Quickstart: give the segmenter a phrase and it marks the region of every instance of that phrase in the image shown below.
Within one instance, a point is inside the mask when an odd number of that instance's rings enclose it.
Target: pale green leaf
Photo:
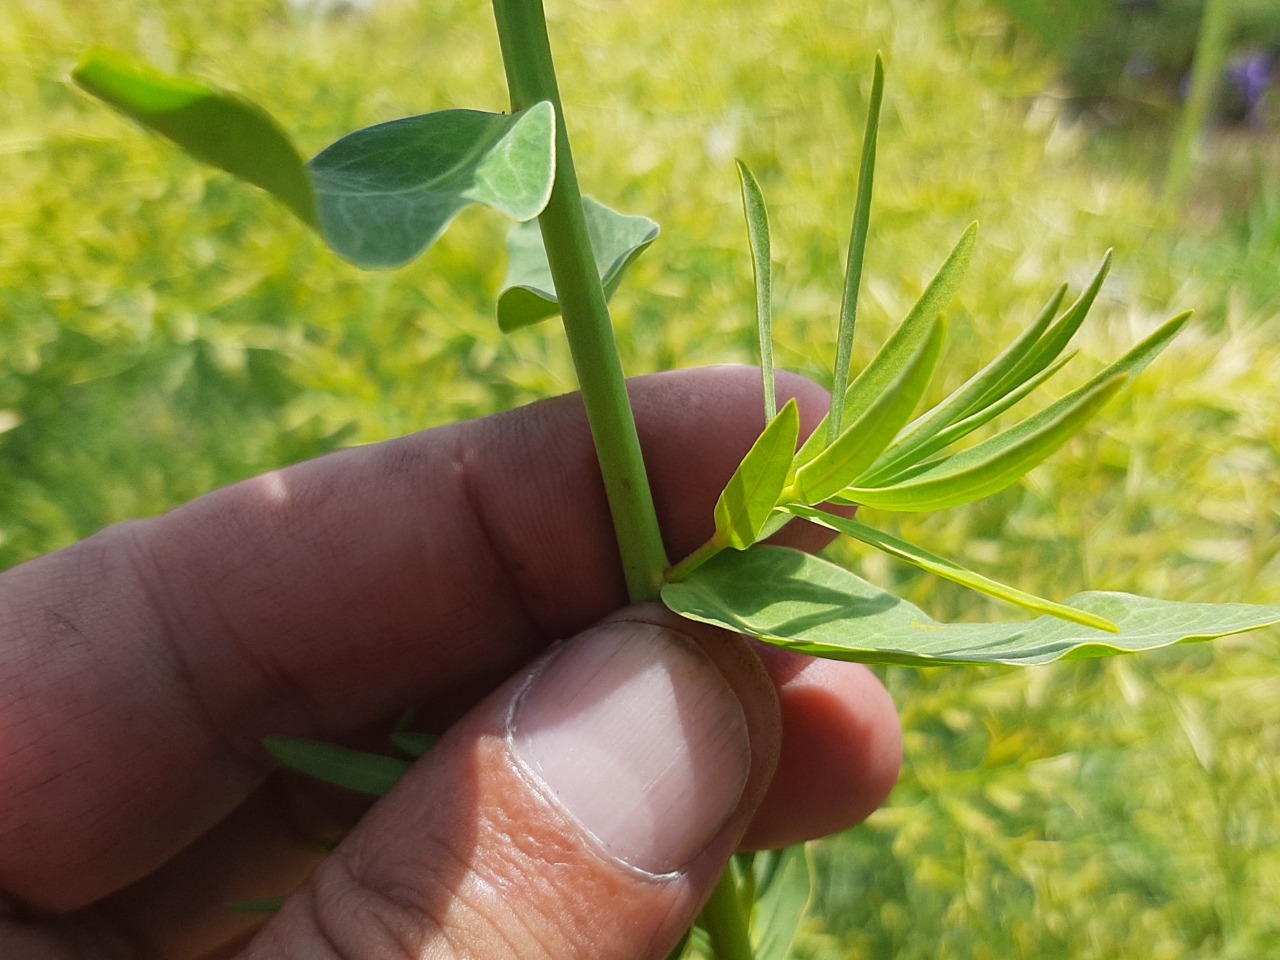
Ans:
[[[883,509],[910,512],[945,509],[990,496],[1015,482],[1058,449],[1082,428],[1129,378],[1120,375],[1091,388],[1032,431],[1015,433],[1018,428],[999,435],[960,453],[940,460],[906,480],[884,487],[848,487],[833,499],[840,502],[870,506]]]
[[[281,126],[262,108],[237,95],[221,91],[194,80],[167,75],[114,51],[94,50],[73,70],[73,79],[81,88],[149,129],[164,136],[193,157],[236,176],[274,195],[307,225],[318,227],[318,215],[312,183],[301,155]]]
[[[855,487],[844,490],[836,500],[896,510],[918,511],[947,508],[987,496],[1012,483],[1054,451],[1085,423],[1122,383],[1141,372],[1172,340],[1191,317],[1188,311],[1173,318],[1084,385],[1009,430],[971,448],[911,471],[910,478],[884,487]]]
[[[799,415],[797,403],[793,397],[766,427],[735,471],[718,499],[714,513],[717,534],[729,546],[741,550],[756,542],[786,483],[799,432]]]
[[[1064,284],[1057,291],[1031,325],[994,359],[944,400],[909,424],[876,468],[877,472],[891,472],[920,460],[948,444],[933,442],[936,436],[958,422],[971,419],[979,414],[968,412],[1026,356],[1052,321],[1066,293]],[[1047,377],[1040,375],[1035,382],[1043,382]],[[1005,397],[1019,392],[1011,390]],[[1000,408],[1007,409],[1011,402]]]
[[[972,255],[977,235],[977,223],[969,226],[904,320],[850,386],[844,397],[844,419],[856,419],[888,389],[933,330],[933,323],[959,286]],[[828,441],[830,417],[823,420],[802,447],[797,457],[797,464],[803,464],[817,455]]]
[[[951,663],[1027,665],[1143,651],[1180,643],[1206,640],[1280,623],[1280,605],[1179,603],[1108,592],[1088,592],[1069,599],[1066,604],[1107,619],[1119,626],[1119,633],[1108,633],[1049,616],[1013,623],[939,623],[910,603],[880,589],[831,562],[787,548],[758,545],[747,551],[724,551],[681,582],[666,584],[661,597],[668,607],[682,616],[753,636],[797,652],[839,660],[923,666]]]
[[[832,444],[843,431],[845,423],[845,391],[848,385],[861,282],[868,236],[875,169],[878,133],[884,86],[884,70],[881,56],[876,53],[860,165],[857,197],[847,258],[839,324],[827,442]]]
[[[835,440],[810,461],[797,467],[793,484],[800,501],[809,504],[820,503],[847,487],[872,464],[889,445],[902,426],[910,419],[933,378],[945,339],[945,322],[938,316],[931,324],[927,335],[896,378]]]
[[[500,329],[509,332],[559,314],[559,309],[553,281],[539,226],[535,221],[514,226],[508,236],[508,272],[498,299],[497,312]],[[612,297],[628,267],[659,235],[659,225],[647,217],[621,214],[589,197],[583,197],[583,207],[596,266],[606,297]]]
[[[789,513],[854,538],[889,555],[976,591],[1037,613],[1047,614],[1095,628],[1114,632],[1117,627],[1104,618],[1042,598],[989,578],[920,547],[851,519],[841,517],[807,507],[796,505],[787,508]]]
[[[467,110],[449,110],[377,124],[348,135],[321,152],[308,165],[314,183],[323,237],[338,254],[364,267],[393,267],[408,263],[435,241],[459,212],[471,204],[484,204],[520,222],[537,216],[549,200],[554,172],[555,109],[544,101],[513,115]]]
[[[815,887],[815,871],[808,845],[798,844],[779,850],[757,852],[751,860],[751,869],[753,876],[754,905],[751,909],[750,930],[755,960],[788,960],[795,937],[812,904]]]
[[[307,776],[357,792],[377,796],[385,794],[411,768],[408,761],[388,756],[363,752],[332,744],[293,737],[273,736],[263,739],[263,747],[282,764]]]
[[[767,210],[762,192],[755,177],[742,161],[738,159],[737,164],[740,179],[744,211],[751,250],[756,297],[757,326],[766,422],[772,421],[776,415],[777,409],[772,337],[771,296],[771,253],[770,230]]]

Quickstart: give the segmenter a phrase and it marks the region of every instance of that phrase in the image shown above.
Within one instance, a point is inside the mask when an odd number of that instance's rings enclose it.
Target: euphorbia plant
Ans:
[[[486,204],[519,222],[509,237],[509,274],[497,301],[498,323],[509,332],[558,314],[563,320],[599,457],[630,597],[636,601],[660,599],[675,612],[797,651],[836,659],[914,665],[990,663],[1029,664],[1134,651],[1230,634],[1280,621],[1280,607],[1185,604],[1112,593],[1086,593],[1062,602],[1035,597],[863,523],[853,515],[859,506],[917,512],[962,505],[1007,487],[1056,450],[1172,340],[1189,315],[1175,317],[1089,381],[1008,429],[958,451],[955,445],[1014,406],[1064,366],[1068,344],[1086,317],[1109,268],[1108,256],[1087,288],[1069,306],[1062,286],[1016,340],[948,397],[917,416],[944,353],[944,311],[974,250],[976,229],[966,230],[908,315],[871,361],[854,376],[850,362],[870,213],[883,74],[876,62],[839,325],[830,414],[802,445],[794,401],[777,410],[773,386],[769,230],[764,200],[751,171],[738,165],[755,274],[764,400],[763,431],[718,498],[711,539],[687,557],[667,558],[657,523],[606,304],[630,262],[658,236],[654,221],[620,214],[580,194],[540,0],[493,0],[511,100],[510,114],[453,109],[373,126],[349,135],[306,162],[280,126],[263,109],[198,82],[158,74],[114,54],[94,52],[75,71],[79,85],[202,159],[272,193],[344,258],[364,267],[393,268],[415,259],[468,204]],[[809,874],[802,850],[736,859],[704,911],[705,948],[719,958],[785,957],[808,897]],[[1020,622],[946,624],[832,562],[763,542],[793,519],[819,524],[936,574],[1040,615]],[[273,737],[267,749],[295,768],[370,794],[384,793],[430,743],[420,735],[398,731],[385,755],[365,754],[312,742]]]

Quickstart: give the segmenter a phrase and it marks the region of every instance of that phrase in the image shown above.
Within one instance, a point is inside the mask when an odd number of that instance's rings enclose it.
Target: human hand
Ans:
[[[780,846],[827,834],[861,820],[882,801],[896,778],[901,752],[897,718],[884,690],[864,667],[794,656],[677,619],[657,607],[625,608],[625,591],[585,418],[574,396],[323,458],[213,493],[160,518],[121,525],[0,576],[0,957],[17,960],[444,957],[663,958],[691,921],[735,848]],[[749,370],[713,369],[644,377],[630,385],[660,517],[673,557],[690,551],[707,537],[718,489],[759,430],[759,382]],[[331,790],[276,770],[259,742],[270,733],[359,742],[415,702],[427,727],[450,731],[324,860],[315,847],[355,815]],[[229,902],[277,894],[303,886],[268,924],[227,910]],[[799,396],[810,429],[824,402],[813,384],[784,377],[779,392]],[[820,547],[820,532],[784,531],[793,546]]]

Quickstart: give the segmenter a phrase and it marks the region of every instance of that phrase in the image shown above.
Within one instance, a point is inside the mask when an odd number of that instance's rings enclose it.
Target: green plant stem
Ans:
[[[656,599],[668,561],[660,532],[608,310],[591,247],[556,78],[541,0],[492,0],[513,110],[524,109],[542,101],[550,101],[556,109],[556,168],[551,198],[539,221],[563,321],[602,472],[630,596],[633,603]]]
[[[1210,116],[1214,99],[1226,60],[1232,15],[1231,0],[1207,0],[1201,20],[1187,98],[1166,175],[1163,200],[1169,210],[1181,202],[1190,183],[1197,150]]]
[[[727,544],[719,534],[713,536],[694,551],[667,571],[665,578],[666,582],[678,582],[686,578],[697,569],[727,548]]]
[[[715,960],[752,960],[753,954],[749,933],[748,915],[745,909],[736,871],[731,863],[721,877],[704,907],[700,919],[708,932]]]

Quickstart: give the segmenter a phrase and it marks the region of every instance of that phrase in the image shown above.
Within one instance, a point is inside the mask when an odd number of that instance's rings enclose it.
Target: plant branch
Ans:
[[[668,561],[661,537],[603,288],[600,282],[589,237],[560,98],[541,0],[492,0],[513,109],[520,110],[542,101],[551,101],[556,111],[556,168],[552,196],[539,221],[560,310],[599,459],[631,600],[636,602],[656,599]]]

